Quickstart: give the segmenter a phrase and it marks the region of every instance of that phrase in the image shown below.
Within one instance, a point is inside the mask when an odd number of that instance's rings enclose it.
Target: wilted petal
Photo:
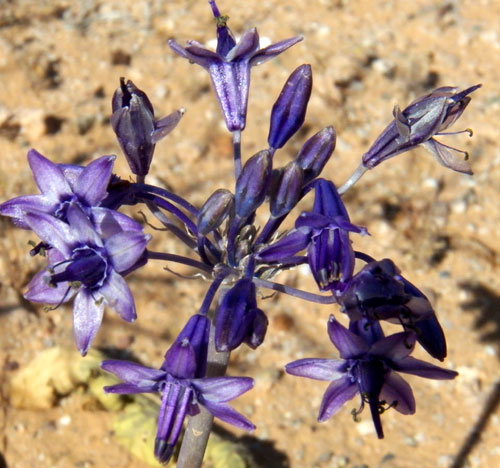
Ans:
[[[163,138],[169,134],[177,125],[185,113],[185,108],[180,108],[167,116],[155,122],[155,129],[152,134],[152,142],[156,143]]]
[[[99,289],[99,293],[103,295],[107,305],[115,310],[121,317],[123,319],[129,322],[133,322],[136,318],[136,313],[134,300],[131,292],[126,282],[122,277],[122,276],[112,269],[111,270],[105,284]]]
[[[471,175],[473,174],[472,170],[466,159],[463,159],[464,152],[460,151],[445,145],[432,138],[421,145],[430,152],[440,164],[455,171]],[[462,155],[461,157],[453,153],[458,153]],[[467,158],[466,153],[465,156]]]
[[[245,430],[250,431],[254,430],[255,426],[245,417],[241,414],[225,403],[219,403],[201,398],[200,403],[211,413],[216,417],[223,421]]]
[[[406,381],[395,372],[392,372],[385,377],[385,381],[380,394],[380,399],[384,401],[389,405],[392,405],[399,412],[403,414],[415,414],[415,401],[411,387]]]
[[[112,236],[105,240],[105,246],[109,255],[112,260],[114,269],[118,272],[124,271],[133,266],[142,254],[152,236],[144,234],[141,232],[125,231]]]
[[[111,178],[113,166],[116,156],[113,155],[109,156],[104,156],[92,162],[84,168],[77,181],[74,190],[75,193],[90,206],[96,205],[106,197],[108,184]]]
[[[369,348],[368,344],[360,337],[351,332],[336,320],[333,315],[331,315],[328,322],[328,333],[332,342],[339,351],[340,357],[343,359],[347,359],[354,358],[368,352]]]
[[[86,354],[100,326],[102,321],[104,305],[103,301],[96,301],[90,292],[85,289],[81,289],[75,298],[73,310],[73,328],[76,345],[82,356]]]
[[[336,380],[345,375],[347,366],[346,362],[342,360],[323,359],[315,358],[307,358],[295,361],[286,365],[285,370],[288,374],[324,381],[331,381]]]
[[[328,419],[337,412],[338,412],[343,405],[354,397],[358,392],[358,387],[356,383],[352,383],[349,378],[345,377],[344,378],[333,381],[326,390],[321,405],[318,417],[318,421],[322,422]]]
[[[191,381],[196,390],[202,393],[204,401],[209,401],[223,403],[234,399],[253,388],[254,384],[254,380],[252,378],[244,377],[212,377],[214,378],[194,379]]]

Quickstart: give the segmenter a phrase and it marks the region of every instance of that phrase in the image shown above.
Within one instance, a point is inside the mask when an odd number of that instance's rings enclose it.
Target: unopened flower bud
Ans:
[[[112,109],[111,124],[120,145],[126,157],[130,168],[133,173],[140,176],[144,176],[148,174],[156,143],[173,130],[185,112],[183,108],[162,119],[155,122],[153,106],[145,93],[136,87],[132,81],[121,78],[119,87],[115,92],[112,99]]]
[[[292,210],[300,199],[303,183],[303,172],[299,165],[294,162],[291,162],[281,171],[280,176],[271,196],[270,205],[271,214],[275,217],[283,216]]]
[[[200,210],[197,220],[198,229],[200,234],[206,235],[219,227],[224,221],[230,213],[234,205],[234,195],[229,191],[225,189],[218,189],[209,197]]]
[[[250,216],[263,202],[269,188],[272,169],[272,157],[270,151],[263,150],[250,158],[244,166],[236,183],[235,200],[235,208],[237,215],[243,218]]]
[[[319,175],[328,161],[335,148],[336,142],[336,135],[334,127],[330,126],[321,130],[305,142],[294,161],[304,170],[304,183],[308,183]]]
[[[289,77],[272,109],[270,129],[268,138],[268,142],[271,148],[277,149],[282,147],[295,133],[302,125],[304,121],[307,107],[312,88],[312,71],[310,65],[300,65]]]

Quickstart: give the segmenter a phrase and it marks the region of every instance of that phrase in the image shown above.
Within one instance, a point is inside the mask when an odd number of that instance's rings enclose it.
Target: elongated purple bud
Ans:
[[[271,196],[270,205],[271,214],[275,217],[279,217],[285,215],[293,209],[299,200],[302,191],[303,181],[303,171],[296,162],[291,162],[281,171],[279,179]]]
[[[258,309],[253,309],[253,322],[250,328],[244,341],[247,345],[253,349],[255,349],[263,343],[267,330],[268,324],[268,320],[266,316],[262,310]]]
[[[312,88],[312,71],[310,65],[300,65],[289,77],[272,109],[270,129],[268,138],[268,142],[271,148],[277,149],[282,147],[295,133],[303,124]]]
[[[330,126],[323,129],[314,135],[305,142],[294,161],[304,170],[304,184],[308,183],[319,175],[328,161],[334,150],[336,145],[336,135],[334,127]]]
[[[272,169],[272,157],[270,151],[263,150],[250,158],[244,166],[236,183],[235,200],[235,210],[239,217],[248,217],[263,203],[269,187]]]
[[[200,210],[197,220],[198,229],[201,235],[206,235],[219,227],[231,212],[234,206],[234,195],[229,191],[225,189],[218,189],[209,197]]]

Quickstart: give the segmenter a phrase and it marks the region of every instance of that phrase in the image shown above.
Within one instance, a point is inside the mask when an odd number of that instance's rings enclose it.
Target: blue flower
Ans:
[[[217,45],[216,52],[208,50],[201,44],[195,41],[188,41],[186,47],[182,47],[174,40],[169,40],[169,46],[179,55],[201,66],[209,72],[214,90],[226,122],[227,128],[231,131],[243,130],[245,128],[250,79],[250,68],[265,62],[275,57],[293,45],[302,40],[300,36],[294,37],[271,45],[263,49],[259,49],[259,38],[256,28],[245,32],[237,43],[226,23],[228,18],[221,15],[214,1],[210,1],[217,26]]]
[[[209,328],[209,319],[199,314],[192,317],[165,356],[165,361],[159,370],[143,366],[132,362],[113,360],[104,361],[101,366],[105,370],[114,374],[124,382],[116,385],[105,387],[105,392],[121,394],[150,393],[160,393],[162,400],[158,420],[157,434],[155,444],[155,455],[161,463],[167,463],[171,457],[180,435],[185,415],[193,416],[199,413],[199,405],[203,406],[216,417],[245,430],[252,430],[256,428],[249,420],[229,406],[227,402],[234,399],[252,388],[254,384],[253,379],[245,377],[204,377]]]
[[[326,359],[310,358],[298,360],[287,365],[286,372],[293,375],[331,382],[324,395],[319,412],[318,421],[325,421],[333,415],[347,402],[359,394],[362,398],[359,410],[352,412],[356,417],[363,409],[365,404],[368,404],[378,437],[383,439],[383,433],[380,414],[391,407],[403,414],[413,414],[415,410],[415,401],[410,385],[397,373],[400,372],[438,380],[454,379],[458,374],[414,358],[410,356],[414,348],[415,334],[404,332],[385,337],[378,322],[370,322],[363,320],[352,322],[349,330],[331,316],[328,323],[328,332],[330,339],[339,352],[341,359]]]
[[[58,306],[74,297],[73,320],[75,340],[78,350],[85,356],[100,326],[102,320],[104,305],[114,308],[123,319],[130,322],[136,319],[135,305],[131,292],[122,276],[142,262],[146,245],[151,236],[142,233],[142,226],[130,219],[126,225],[127,231],[112,217],[105,216],[98,222],[109,235],[103,239],[84,212],[76,204],[71,204],[66,211],[67,223],[46,213],[32,212],[24,214],[24,222],[49,246],[48,253],[49,266],[34,277],[29,284],[25,298],[33,302],[39,302]]]

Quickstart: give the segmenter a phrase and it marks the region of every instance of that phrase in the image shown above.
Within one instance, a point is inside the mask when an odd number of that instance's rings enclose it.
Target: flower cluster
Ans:
[[[311,65],[301,65],[291,74],[272,107],[267,147],[242,161],[241,135],[246,123],[251,68],[278,55],[301,40],[300,35],[260,49],[258,31],[250,29],[237,42],[214,1],[209,1],[216,22],[217,44],[215,52],[192,40],[184,48],[172,39],[169,44],[175,53],[208,71],[224,120],[234,143],[235,189],[219,188],[199,208],[169,190],[145,183],[157,142],[173,130],[184,113],[182,108],[159,120],[145,92],[122,78],[112,100],[111,125],[136,181],[127,183],[112,174],[114,156],[103,156],[85,167],[55,164],[32,149],[27,158],[41,194],[17,197],[0,205],[0,214],[11,217],[18,227],[32,230],[41,240],[31,252],[46,256],[49,265],[30,281],[25,298],[56,307],[74,298],[74,331],[77,347],[84,356],[98,332],[105,304],[116,310],[125,321],[136,319],[134,299],[123,277],[152,260],[189,265],[211,280],[204,298],[168,351],[159,370],[132,362],[106,360],[101,367],[123,381],[104,390],[129,394],[151,392],[162,396],[154,455],[164,464],[171,458],[186,416],[195,417],[203,406],[211,414],[242,429],[253,430],[253,424],[226,404],[254,386],[251,377],[215,377],[208,369],[213,356],[228,354],[243,344],[255,350],[265,339],[269,319],[257,300],[259,289],[270,289],[329,307],[328,334],[341,359],[305,358],[285,366],[288,374],[331,382],[321,404],[318,420],[327,420],[347,401],[359,394],[361,402],[355,416],[368,404],[378,437],[383,437],[380,413],[391,407],[406,415],[416,410],[412,391],[399,372],[434,379],[453,379],[457,373],[411,357],[417,342],[434,358],[443,361],[447,354],[445,336],[428,298],[405,278],[391,259],[376,260],[352,247],[356,235],[369,235],[366,228],[352,223],[341,196],[369,169],[396,155],[421,145],[432,151],[440,163],[458,172],[471,173],[468,163],[455,158],[454,149],[434,140],[460,117],[479,84],[460,92],[455,88],[439,88],[403,109],[395,108],[392,121],[364,155],[352,177],[339,188],[331,181],[320,177],[336,146],[336,133],[332,126],[324,127],[306,141],[294,159],[282,167],[275,165],[274,156],[302,126],[312,90]],[[142,225],[118,211],[124,205],[142,205],[174,236],[190,250],[191,256],[145,249],[151,236],[144,233]],[[320,291],[305,291],[274,281],[280,272],[306,264]],[[384,320],[400,325],[400,331],[386,337],[382,328]],[[346,328],[330,314],[334,303],[350,323]],[[256,214],[264,205],[269,216],[262,228],[255,224]],[[303,211],[295,209],[300,200],[313,197],[311,208]],[[280,229],[285,219],[291,217],[290,230]]]

